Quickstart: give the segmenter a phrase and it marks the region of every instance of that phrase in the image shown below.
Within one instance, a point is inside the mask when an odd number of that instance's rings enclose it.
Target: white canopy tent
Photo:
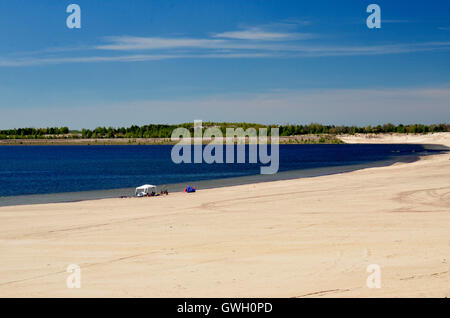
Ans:
[[[144,186],[137,187],[135,193],[137,196],[141,195],[151,194],[152,192],[156,193],[157,187],[153,185],[142,185]]]

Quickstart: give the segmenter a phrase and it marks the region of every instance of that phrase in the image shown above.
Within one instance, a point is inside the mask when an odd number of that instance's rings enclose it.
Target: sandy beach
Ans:
[[[450,297],[450,153],[421,158],[413,163],[398,163],[390,166],[370,168],[339,174],[201,190],[194,194],[174,193],[166,197],[91,200],[79,202],[0,207],[0,297]],[[346,143],[416,143],[450,145],[450,133],[427,135],[341,136]],[[66,270],[73,263],[81,268],[81,288],[67,289],[66,280],[70,274]],[[369,288],[365,282],[370,274],[366,270],[373,263],[381,268],[381,288]]]

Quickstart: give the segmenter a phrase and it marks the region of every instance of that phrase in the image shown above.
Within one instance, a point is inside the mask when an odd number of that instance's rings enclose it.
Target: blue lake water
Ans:
[[[0,196],[26,195],[113,189],[134,187],[143,184],[154,184],[158,185],[200,180],[206,180],[259,174],[261,164],[174,164],[171,159],[171,145],[134,146],[0,146]],[[280,145],[280,171],[358,164],[384,160],[407,155],[417,155],[425,152],[433,154],[434,150],[426,150],[420,145],[345,145]]]

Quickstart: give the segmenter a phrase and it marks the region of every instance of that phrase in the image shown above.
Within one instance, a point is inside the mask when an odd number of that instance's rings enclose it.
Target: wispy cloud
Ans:
[[[69,57],[27,58],[5,59],[0,59],[0,67],[28,66],[44,65],[53,64],[78,63],[110,62],[138,62],[154,60],[160,60],[164,59],[179,58],[183,56],[171,55],[125,55],[123,56],[100,56],[78,57]]]
[[[115,36],[113,37],[106,37],[105,40],[111,43],[108,44],[99,45],[95,48],[102,50],[147,50],[164,49],[187,48],[222,48],[225,41],[221,40],[211,39],[179,38],[142,37],[126,36]]]
[[[306,58],[336,56],[364,56],[450,50],[450,41],[388,44],[366,45],[352,45],[318,44],[310,39],[317,38],[315,34],[295,32],[299,22],[294,22],[252,27],[242,27],[238,30],[215,33],[208,36],[200,37],[141,37],[125,35],[104,37],[97,44],[74,47],[67,47],[53,48],[21,54],[14,54],[7,57],[0,57],[0,67],[12,67],[57,64],[77,63],[112,62],[137,62],[172,59],[218,59],[249,58]]]
[[[72,57],[62,57],[58,58],[54,57],[46,58],[28,58],[6,59],[0,59],[0,67],[9,67],[32,66],[57,64],[78,63],[112,62],[139,62],[174,59],[188,58],[195,59],[223,59],[246,58],[264,58],[275,57],[275,55],[268,53],[212,53],[208,54],[199,54],[179,55],[173,54],[153,55],[149,54],[133,55],[107,56]]]
[[[411,23],[413,22],[409,20],[395,19],[382,19],[382,23],[394,24]]]
[[[314,37],[312,34],[304,33],[277,32],[272,32],[264,30],[258,27],[254,27],[248,29],[218,33],[213,36],[216,38],[222,38],[244,40],[248,40],[271,41],[280,41],[291,39],[306,39]]]
[[[418,52],[450,50],[450,41],[444,41],[442,42],[433,42],[411,43],[390,44],[382,45],[352,46],[313,46],[295,47],[292,51],[297,52],[298,56],[307,57],[343,56],[364,56],[381,55],[398,54]]]

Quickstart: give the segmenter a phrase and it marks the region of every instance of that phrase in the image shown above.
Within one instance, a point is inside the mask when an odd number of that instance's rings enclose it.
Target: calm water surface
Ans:
[[[0,196],[55,193],[128,188],[148,183],[157,185],[199,180],[206,180],[259,174],[261,164],[174,164],[171,159],[171,145],[134,146],[0,146]],[[280,171],[284,171],[366,163],[384,160],[407,155],[415,155],[436,152],[432,150],[426,150],[420,145],[280,145]]]

